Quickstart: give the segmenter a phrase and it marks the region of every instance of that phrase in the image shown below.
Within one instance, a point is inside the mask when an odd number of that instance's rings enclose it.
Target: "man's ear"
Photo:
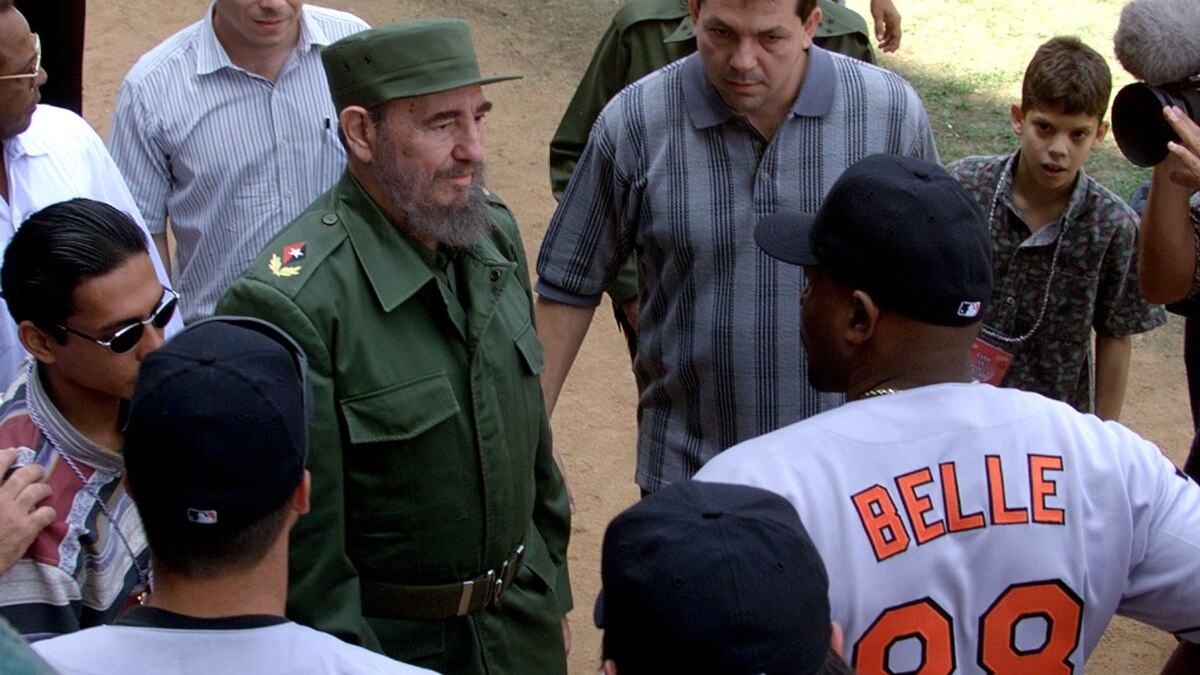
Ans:
[[[293,494],[291,502],[292,509],[299,515],[303,515],[309,512],[310,508],[311,478],[311,473],[305,468],[301,482],[297,486]]]
[[[1011,121],[1013,130],[1019,137],[1023,132],[1023,112],[1019,104],[1013,104],[1010,109]]]
[[[18,336],[23,346],[41,363],[50,364],[57,360],[56,351],[58,344],[49,332],[34,325],[29,319],[19,322],[18,329]]]
[[[605,675],[616,675],[617,669],[615,662],[610,659],[603,660],[600,671]]]
[[[348,106],[339,113],[339,128],[349,154],[362,163],[370,163],[373,157],[373,148],[375,141],[375,124],[371,121],[369,112],[361,106]]]
[[[1098,123],[1096,133],[1092,145],[1092,151],[1099,147],[1109,131],[1110,125],[1108,121],[1102,121]]]
[[[689,12],[694,25],[698,22],[698,12],[699,14],[698,4],[697,0],[689,0]],[[696,26],[697,33],[700,27]]]
[[[844,659],[844,632],[839,623],[835,621],[831,621],[831,632],[830,647],[832,651],[840,657]]]
[[[802,47],[807,50],[813,43],[813,39],[822,19],[822,12],[819,6],[814,8],[809,17],[803,24],[803,31],[806,37],[805,43]]]
[[[879,315],[879,308],[865,291],[855,290],[852,294],[853,311],[851,322],[846,331],[846,340],[852,345],[860,345],[866,342],[872,337],[878,323]]]

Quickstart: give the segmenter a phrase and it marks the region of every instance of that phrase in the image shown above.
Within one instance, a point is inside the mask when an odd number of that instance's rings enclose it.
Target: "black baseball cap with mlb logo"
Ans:
[[[838,178],[816,214],[777,213],[761,220],[755,230],[755,240],[766,253],[784,262],[804,266],[822,266],[838,279],[867,292],[880,306],[924,322],[947,326],[966,326],[982,320],[992,288],[991,234],[979,207],[960,185],[938,165],[911,157],[875,154],[852,165]]]
[[[216,316],[194,322],[143,360],[129,409],[123,452],[130,491],[143,519],[162,523],[176,531],[207,532],[242,528],[284,505],[303,479],[312,409],[305,354],[293,339],[273,324],[251,317]]]

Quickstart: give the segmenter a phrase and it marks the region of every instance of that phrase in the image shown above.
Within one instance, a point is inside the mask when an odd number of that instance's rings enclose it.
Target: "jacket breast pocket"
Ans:
[[[380,390],[343,399],[340,403],[346,421],[351,442],[357,444],[410,440],[460,412],[457,400],[445,374],[440,371]]]
[[[352,396],[339,401],[350,443],[345,454],[348,504],[361,534],[392,536],[408,531],[444,525],[466,517],[463,497],[467,481],[464,475],[463,449],[473,447],[463,431],[470,426],[460,423],[461,408],[445,372],[438,371],[375,391]]]
[[[531,322],[521,329],[514,339],[516,347],[529,374],[540,375],[544,369],[544,348]]]

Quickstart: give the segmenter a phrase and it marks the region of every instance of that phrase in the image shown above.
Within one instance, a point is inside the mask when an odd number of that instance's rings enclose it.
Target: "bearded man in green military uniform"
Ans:
[[[311,435],[312,510],[292,532],[288,617],[413,664],[451,673],[566,673],[564,615],[572,606],[566,560],[570,523],[564,483],[553,460],[539,379],[543,352],[534,327],[526,260],[516,223],[504,203],[483,188],[482,120],[491,107],[480,86],[509,77],[481,78],[468,27],[461,21],[437,20],[399,24],[360,33],[329,46],[322,55],[348,155],[347,172],[278,236],[224,295],[217,312],[260,316],[286,329],[307,351],[315,401]]]

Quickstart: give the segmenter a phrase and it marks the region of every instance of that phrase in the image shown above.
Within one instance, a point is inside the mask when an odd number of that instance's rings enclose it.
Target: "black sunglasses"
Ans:
[[[100,339],[74,329],[62,324],[54,324],[59,328],[75,335],[91,340],[117,354],[124,354],[135,348],[142,338],[146,326],[151,325],[157,329],[164,329],[172,318],[178,306],[179,296],[176,292],[168,288],[164,288],[162,297],[159,303],[147,319],[134,322],[120,328],[107,339]]]

